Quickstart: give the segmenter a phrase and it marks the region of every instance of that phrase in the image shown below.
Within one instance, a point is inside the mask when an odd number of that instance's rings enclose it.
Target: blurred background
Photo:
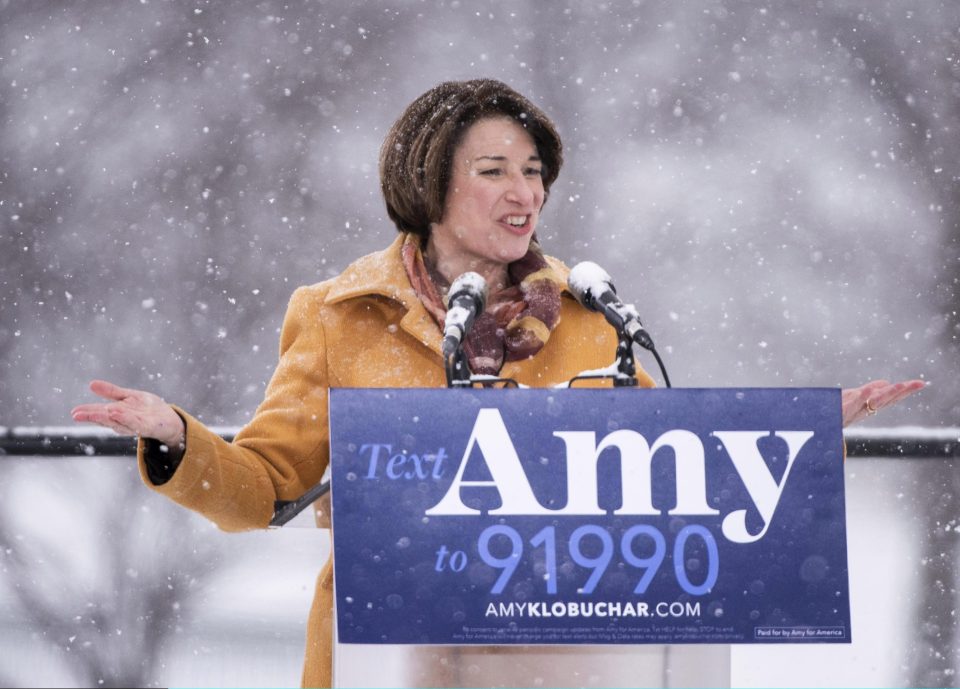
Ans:
[[[377,157],[381,139],[406,104],[439,81],[487,76],[507,81],[553,117],[565,141],[566,163],[546,205],[539,232],[545,250],[571,264],[590,259],[607,268],[625,301],[635,302],[677,386],[854,386],[875,378],[925,378],[931,387],[869,424],[952,429],[960,420],[960,401],[954,387],[960,347],[960,3],[898,0],[746,3],[720,0],[604,2],[330,1],[0,0],[0,426],[63,426],[94,376],[153,391],[215,425],[241,425],[252,415],[276,361],[278,329],[292,289],[336,275],[354,258],[385,246],[395,237],[379,192]],[[183,641],[212,619],[252,603],[250,638],[264,640],[264,627],[292,639],[290,679],[265,678],[266,685],[298,682],[303,618],[326,544],[309,530],[228,537],[143,490],[129,460],[29,460],[0,457],[1,637],[35,650],[0,654],[0,683],[26,685],[43,667],[57,685],[203,683],[197,675],[171,675],[176,644],[202,659],[205,641]],[[849,485],[866,484],[864,521],[896,530],[868,538],[871,552],[899,543],[888,570],[861,570],[868,579],[893,581],[902,614],[878,619],[901,635],[869,685],[957,686],[956,579],[960,478],[949,460],[858,464]],[[262,602],[278,563],[297,576],[279,588],[295,590],[283,605]],[[292,606],[285,623],[257,625],[264,612]],[[639,359],[658,378],[653,360]]]

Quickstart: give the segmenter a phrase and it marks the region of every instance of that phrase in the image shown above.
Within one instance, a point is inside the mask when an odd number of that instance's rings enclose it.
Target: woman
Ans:
[[[387,250],[361,258],[333,280],[296,290],[291,299],[281,334],[279,363],[253,420],[228,444],[184,411],[149,393],[94,380],[90,388],[109,403],[80,405],[71,412],[75,421],[97,423],[139,437],[138,458],[143,480],[152,488],[230,530],[264,528],[271,519],[275,500],[294,500],[318,482],[328,462],[327,393],[328,387],[442,387],[446,382],[440,351],[445,289],[464,271],[481,273],[490,289],[487,307],[468,334],[464,347],[472,372],[498,374],[530,386],[548,386],[609,363],[617,340],[600,315],[586,311],[565,289],[567,270],[560,262],[543,255],[534,234],[541,210],[562,163],[561,141],[551,120],[524,97],[496,80],[442,83],[412,102],[387,135],[380,156],[381,184],[389,215],[401,233]],[[304,686],[329,686],[331,677],[332,617],[332,567],[328,560],[320,575],[308,625]],[[919,380],[891,385],[882,380],[843,394],[845,424],[893,403],[924,385]],[[637,372],[640,385],[654,385],[644,371]]]

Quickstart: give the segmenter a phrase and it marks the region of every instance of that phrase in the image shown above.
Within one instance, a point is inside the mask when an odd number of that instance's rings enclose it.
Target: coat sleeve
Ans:
[[[320,314],[325,289],[316,286],[299,288],[291,298],[281,332],[279,363],[266,390],[265,398],[252,419],[238,434],[232,443],[228,443],[182,409],[174,407],[186,424],[186,446],[182,460],[171,478],[160,486],[149,479],[145,457],[146,443],[138,443],[138,461],[142,479],[151,488],[180,504],[205,516],[227,532],[266,527],[273,515],[275,500],[295,500],[320,480],[329,460],[328,411],[328,385],[324,334]]]

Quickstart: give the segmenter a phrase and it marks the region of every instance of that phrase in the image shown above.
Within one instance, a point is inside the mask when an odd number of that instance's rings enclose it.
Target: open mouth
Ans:
[[[507,215],[501,221],[501,223],[507,226],[510,230],[521,234],[526,232],[529,228],[531,217],[530,215]]]

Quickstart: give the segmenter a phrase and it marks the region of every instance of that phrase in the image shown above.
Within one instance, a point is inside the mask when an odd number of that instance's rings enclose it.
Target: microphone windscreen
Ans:
[[[568,287],[580,303],[591,310],[596,310],[593,300],[607,289],[615,290],[612,285],[612,280],[608,273],[595,263],[590,261],[585,261],[579,263],[572,268],[568,277]]]
[[[448,293],[448,304],[452,306],[454,301],[461,296],[468,296],[477,300],[477,316],[481,313],[485,307],[487,296],[487,286],[484,278],[477,273],[471,271],[462,274],[454,280]]]

